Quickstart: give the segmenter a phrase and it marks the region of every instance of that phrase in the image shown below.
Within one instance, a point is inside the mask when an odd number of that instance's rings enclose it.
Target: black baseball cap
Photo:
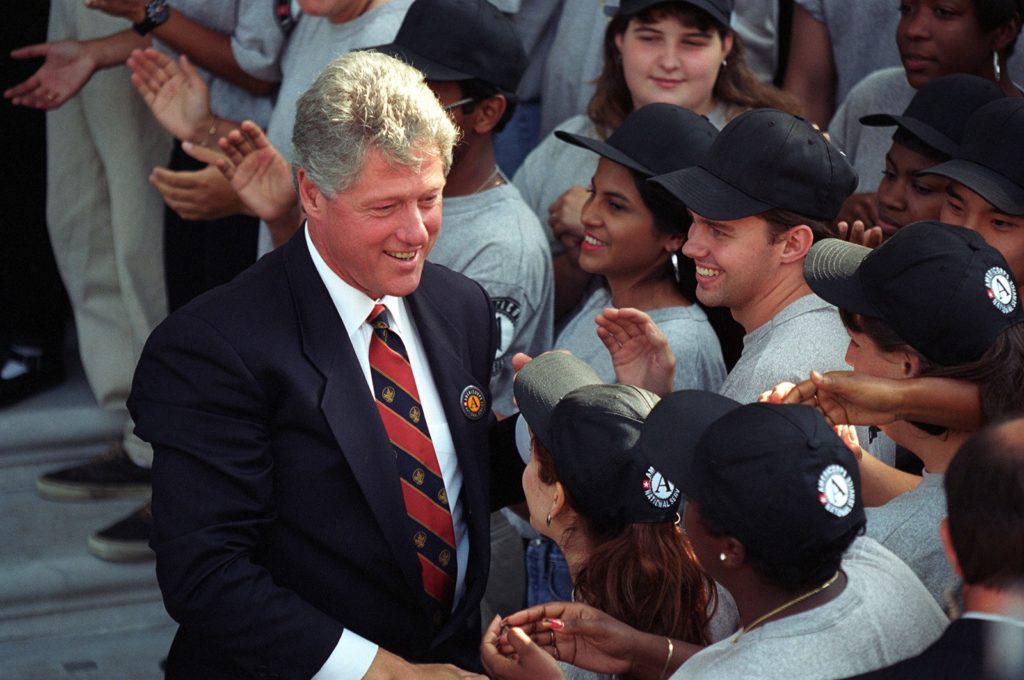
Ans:
[[[514,392],[522,415],[536,436],[551,454],[558,479],[565,487],[577,510],[586,517],[605,525],[675,522],[682,493],[662,472],[664,456],[651,458],[643,454],[639,442],[644,419],[659,400],[657,395],[637,387],[621,384],[604,384],[589,365],[566,352],[549,352],[534,359],[520,370],[514,382]]]
[[[571,144],[582,147],[649,177],[696,165],[710,148],[719,131],[706,118],[687,109],[668,103],[651,103],[632,112],[605,141],[562,131],[554,132],[558,138]]]
[[[507,93],[514,93],[527,66],[527,57],[513,23],[487,0],[417,0],[411,4],[393,43],[370,48],[397,57],[421,71],[429,81],[460,81],[477,79],[490,84]]]
[[[954,156],[963,137],[968,120],[975,111],[989,102],[1006,97],[995,81],[968,74],[958,73],[937,78],[920,88],[914,95],[902,115],[882,114],[865,115],[859,119],[863,125],[875,127],[896,126],[908,132],[929,147],[948,156]]]
[[[702,513],[714,518],[723,531],[739,540],[747,549],[773,565],[791,564],[797,555],[814,554],[865,523],[858,465],[854,457],[817,410],[807,406],[758,403],[742,405],[709,392],[683,391],[668,396],[655,407],[645,423],[643,439],[652,446],[669,449],[678,463],[674,478],[688,500],[698,502]]]
[[[1004,97],[982,106],[969,118],[962,142],[952,160],[927,169],[923,174],[936,174],[950,178],[977,193],[1003,213],[1010,215],[1024,215],[1024,110],[1024,99]]]
[[[706,12],[716,21],[723,26],[729,27],[734,3],[733,0],[620,0],[619,6],[605,6],[605,13],[610,16],[619,15],[632,16],[655,5],[671,2],[690,5],[698,8]]]
[[[885,321],[900,338],[931,361],[944,366],[956,366],[979,359],[1005,329],[1024,320],[1018,296],[1017,285],[1003,256],[975,232],[965,228],[932,221],[924,221],[907,225],[874,250],[837,239],[825,239],[813,245],[804,261],[804,273],[808,284],[819,297],[843,309]]]
[[[721,130],[704,159],[697,166],[654,177],[650,181],[662,187],[696,213],[711,220],[735,220],[777,208],[785,209],[806,217],[824,220],[834,220],[844,201],[857,186],[857,175],[843,154],[804,119],[775,109],[754,109],[737,116]]]

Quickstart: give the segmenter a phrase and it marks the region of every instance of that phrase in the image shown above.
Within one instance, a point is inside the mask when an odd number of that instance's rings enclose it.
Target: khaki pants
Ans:
[[[104,409],[124,411],[134,369],[149,331],[166,315],[162,245],[163,202],[159,194],[146,180],[154,166],[167,163],[172,145],[169,135],[161,129],[130,82],[128,68],[121,66],[97,72],[76,97],[47,115],[47,220],[55,257],[72,306],[84,371],[97,401]],[[71,39],[84,40],[104,36],[129,28],[129,23],[86,8],[81,0],[52,0],[48,40]],[[127,418],[124,445],[137,464],[149,467],[153,458],[151,448],[132,434],[133,425]]]

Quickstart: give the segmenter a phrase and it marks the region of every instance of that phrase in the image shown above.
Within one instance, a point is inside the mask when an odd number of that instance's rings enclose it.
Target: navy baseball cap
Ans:
[[[718,131],[706,118],[682,107],[665,103],[651,103],[632,112],[605,141],[562,131],[554,132],[558,138],[571,144],[582,147],[649,177],[696,165],[710,148]]]
[[[979,359],[1006,328],[1024,321],[1016,283],[1003,256],[975,232],[965,228],[932,221],[908,224],[875,250],[837,239],[825,239],[813,245],[804,261],[804,274],[808,284],[819,297],[848,311],[885,321],[900,338],[931,361],[944,366],[960,365]]]
[[[965,186],[981,196],[1003,213],[1010,215],[1024,215],[1024,135],[1024,98],[1002,98],[982,106],[969,119],[963,140],[952,160],[927,169],[922,173],[945,176]]]
[[[650,181],[662,187],[696,213],[711,220],[734,220],[765,212],[774,208],[785,209],[806,217],[830,221],[835,219],[843,203],[857,186],[857,175],[843,154],[805,119],[774,109],[755,109],[739,115],[721,130],[705,157],[697,166],[654,177]]]
[[[697,501],[703,514],[713,516],[723,531],[739,540],[750,551],[772,564],[790,564],[796,555],[815,554],[866,522],[857,460],[816,409],[805,406],[758,403],[742,405],[710,392],[687,391],[670,394],[655,407],[644,426],[644,450],[669,449],[676,460],[673,481],[679,485],[688,501]]]
[[[605,13],[610,16],[619,15],[632,16],[655,5],[672,2],[694,6],[706,12],[716,21],[723,26],[729,27],[734,3],[733,0],[621,0],[618,7],[610,6],[605,6]]]
[[[417,0],[411,4],[393,43],[369,48],[399,58],[422,72],[429,81],[459,81],[476,79],[490,84],[507,93],[514,93],[529,62],[514,24],[487,0]]]
[[[992,101],[1006,97],[995,81],[968,74],[959,73],[936,78],[920,88],[914,95],[902,115],[876,114],[864,116],[859,119],[862,124],[874,127],[897,126],[915,137],[927,146],[947,156],[953,156],[963,138],[968,120],[975,111]]]
[[[590,366],[568,353],[555,351],[544,354],[530,361],[518,374],[514,383],[516,402],[534,434],[551,454],[558,479],[566,488],[574,506],[583,515],[605,525],[676,522],[681,493],[663,472],[666,455],[647,457],[640,446],[641,431],[645,419],[660,398],[655,394],[631,385],[603,383]]]

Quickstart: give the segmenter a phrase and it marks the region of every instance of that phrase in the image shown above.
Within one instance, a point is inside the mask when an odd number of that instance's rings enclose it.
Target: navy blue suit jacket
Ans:
[[[412,661],[443,661],[478,669],[479,609],[489,562],[489,511],[521,496],[520,463],[505,428],[494,427],[490,415],[474,421],[463,412],[460,396],[469,384],[487,392],[497,335],[488,297],[477,284],[442,267],[426,264],[419,288],[407,298],[441,398],[464,478],[463,501],[470,546],[465,595],[448,621],[439,626],[430,620],[416,557],[405,530],[405,512],[392,450],[343,324],[311,260],[302,232],[231,282],[195,300],[163,322],[149,338],[135,375],[129,406],[139,436],[154,444],[152,546],[157,554],[157,575],[168,612],[181,624],[168,658],[168,678],[255,677],[308,678],[320,668],[346,628]]]

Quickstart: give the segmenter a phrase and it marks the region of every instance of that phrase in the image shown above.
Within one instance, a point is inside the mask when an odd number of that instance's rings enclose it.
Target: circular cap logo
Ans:
[[[680,491],[666,478],[652,466],[646,470],[642,483],[644,494],[650,504],[661,509],[669,508],[678,502],[680,495]]]
[[[826,467],[819,477],[818,484],[819,500],[826,511],[838,517],[845,517],[854,509],[856,493],[852,478],[844,467],[834,464]]]
[[[985,283],[987,295],[995,307],[1005,314],[1011,314],[1017,306],[1017,289],[1008,273],[999,266],[988,269],[985,275]]]

